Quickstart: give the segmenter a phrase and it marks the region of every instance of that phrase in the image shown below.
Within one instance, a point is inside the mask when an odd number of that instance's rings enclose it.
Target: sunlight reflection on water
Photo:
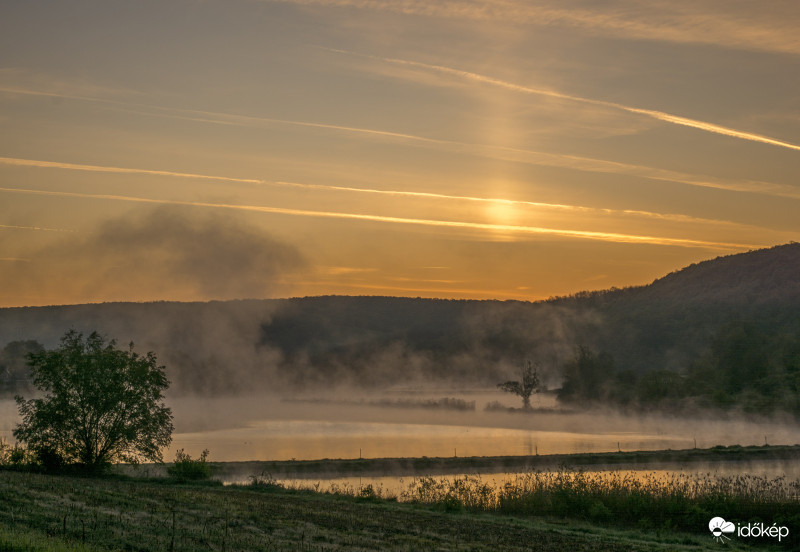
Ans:
[[[589,433],[426,424],[363,422],[288,420],[262,420],[242,428],[175,434],[173,448],[193,449],[204,447],[216,452],[212,458],[217,461],[254,460],[305,460],[325,458],[436,457],[467,456],[521,455],[631,450],[692,447],[692,442],[680,437],[665,435],[652,435],[633,432],[595,434]]]
[[[713,478],[738,476],[743,474],[770,479],[784,477],[788,480],[800,480],[800,466],[795,462],[788,462],[784,460],[760,460],[754,461],[704,462],[685,465],[674,463],[659,463],[630,469],[615,467],[611,469],[604,469],[596,466],[579,468],[588,478],[604,477],[614,477],[620,479],[632,479],[644,482],[656,480],[667,482],[676,478],[687,477],[693,479],[707,477]],[[362,489],[369,487],[374,494],[381,497],[402,497],[402,493],[422,477],[431,477],[436,480],[450,481],[468,477],[494,489],[501,489],[505,483],[514,483],[525,478],[531,471],[507,472],[487,471],[478,473],[474,472],[458,474],[425,474],[394,476],[315,477],[275,479],[274,482],[293,489],[308,489],[320,492],[337,492],[354,495],[360,495]],[[249,484],[253,481],[252,477],[232,477],[223,480],[223,484]],[[554,473],[558,470],[546,469],[541,473]]]

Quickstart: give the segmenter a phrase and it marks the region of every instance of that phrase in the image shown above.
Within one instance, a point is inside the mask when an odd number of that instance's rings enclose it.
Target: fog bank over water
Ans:
[[[94,330],[124,346],[133,341],[138,352],[154,351],[171,381],[170,394],[214,397],[262,392],[306,392],[356,388],[381,390],[389,386],[489,386],[516,376],[524,359],[536,359],[543,382],[550,387],[561,385],[561,364],[574,355],[574,326],[593,326],[599,322],[594,312],[541,304],[488,301],[483,302],[428,300],[386,297],[320,297],[299,299],[215,301],[204,303],[157,302],[151,303],[111,303],[0,310],[0,348],[15,340],[36,340],[48,349],[55,348],[68,328],[88,334]]]
[[[609,410],[571,411],[559,408],[551,394],[534,396],[532,412],[484,410],[488,403],[519,408],[520,399],[491,388],[475,389],[433,389],[428,392],[400,390],[369,394],[361,392],[297,395],[261,394],[212,398],[168,397],[167,404],[173,409],[175,428],[172,446],[164,454],[165,460],[170,461],[181,447],[194,457],[207,448],[213,461],[286,460],[308,460],[328,458],[441,457],[538,455],[645,450],[706,448],[721,445],[800,444],[800,427],[788,420],[756,420],[733,416],[710,416],[693,418],[647,414],[625,414]],[[18,420],[17,408],[12,400],[1,400],[0,405],[0,437],[13,442],[11,432]],[[475,405],[474,410],[421,407],[412,405],[441,404],[444,397],[461,405]]]
[[[743,417],[706,417],[694,419],[659,415],[634,415],[605,410],[574,412],[557,408],[552,396],[536,397],[533,412],[485,411],[483,406],[496,401],[507,406],[519,407],[517,398],[492,389],[474,389],[447,394],[434,392],[414,396],[421,403],[432,397],[452,397],[475,403],[475,410],[457,410],[387,406],[376,406],[376,397],[382,397],[388,405],[397,400],[398,394],[367,395],[352,393],[346,403],[339,394],[329,396],[317,395],[288,400],[285,396],[262,396],[208,399],[178,398],[169,401],[175,413],[176,430],[172,449],[183,448],[194,455],[208,448],[214,461],[276,460],[336,458],[431,457],[551,454],[643,450],[704,448],[722,445],[800,444],[800,428],[788,421],[747,420]]]

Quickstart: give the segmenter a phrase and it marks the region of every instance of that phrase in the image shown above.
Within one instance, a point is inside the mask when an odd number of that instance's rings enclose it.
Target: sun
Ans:
[[[513,225],[518,222],[519,214],[514,202],[510,200],[499,199],[488,202],[485,209],[485,213],[490,223],[500,225]]]

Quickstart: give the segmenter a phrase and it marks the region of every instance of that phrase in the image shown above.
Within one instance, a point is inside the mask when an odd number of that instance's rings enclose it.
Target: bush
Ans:
[[[37,463],[37,458],[25,448],[18,443],[13,446],[9,445],[3,438],[0,438],[0,466],[17,470],[24,469],[29,469],[32,465]]]
[[[280,490],[285,488],[283,484],[278,482],[271,474],[262,471],[261,475],[249,475],[250,482],[249,485],[253,488],[267,491]]]
[[[176,453],[176,457],[173,465],[167,469],[168,475],[173,478],[180,480],[206,480],[210,479],[211,473],[211,466],[207,462],[207,458],[209,454],[208,449],[203,450],[200,456],[196,459],[192,459],[190,455],[183,450],[185,449],[179,449]]]
[[[41,447],[36,452],[36,464],[46,473],[54,474],[60,472],[64,469],[65,463],[63,458],[55,449],[48,447]]]

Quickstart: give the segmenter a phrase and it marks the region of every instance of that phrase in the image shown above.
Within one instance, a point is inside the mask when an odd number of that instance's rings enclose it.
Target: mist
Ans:
[[[175,449],[183,448],[196,454],[207,447],[216,461],[349,459],[376,458],[518,456],[649,450],[678,450],[736,445],[788,445],[800,443],[800,430],[792,420],[749,418],[745,416],[708,413],[692,416],[657,414],[629,414],[603,408],[575,411],[559,408],[551,395],[535,397],[533,412],[484,410],[487,403],[497,400],[507,406],[518,406],[516,398],[488,388],[480,389],[430,389],[426,391],[392,390],[370,393],[354,388],[345,396],[342,391],[310,394],[303,400],[292,400],[276,393],[215,399],[177,398],[171,401],[176,417]],[[475,402],[475,409],[466,411],[442,409],[376,406],[376,398],[424,398],[446,396]]]
[[[49,297],[58,297],[58,303],[85,303],[127,300],[140,301],[167,300],[187,301],[274,297],[290,293],[290,275],[306,267],[306,261],[296,246],[275,239],[263,230],[232,215],[183,207],[166,206],[136,210],[124,216],[108,219],[82,232],[65,233],[37,249],[17,252],[18,261],[4,263],[4,270],[0,274],[0,286],[8,297],[30,298],[28,304],[41,304]],[[2,244],[12,250],[13,244]]]

